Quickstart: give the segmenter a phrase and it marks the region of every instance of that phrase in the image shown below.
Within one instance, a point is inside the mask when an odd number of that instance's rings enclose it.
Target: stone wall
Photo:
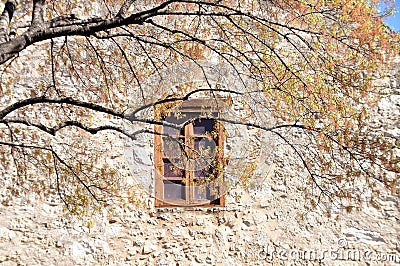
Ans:
[[[227,206],[223,208],[173,208],[155,209],[151,200],[145,200],[137,206],[114,206],[112,211],[79,220],[64,215],[61,203],[47,199],[38,199],[34,197],[17,197],[6,205],[0,205],[0,265],[277,265],[400,265],[400,246],[399,199],[383,192],[374,204],[366,202],[361,209],[348,213],[334,206],[327,206],[308,211],[302,190],[306,174],[295,168],[294,155],[284,148],[282,143],[276,142],[274,148],[274,158],[275,172],[264,180],[262,186],[248,190],[233,186],[226,196]],[[378,105],[377,125],[388,125],[382,130],[399,138],[400,124],[400,92],[399,71],[393,71],[390,78],[389,96]],[[140,180],[140,175],[151,184],[152,168],[152,139],[140,139],[133,143],[132,160],[141,165],[134,174]],[[125,160],[126,151],[122,147],[114,160]],[[263,160],[267,166],[270,158],[264,154]]]
[[[116,209],[113,216],[100,215],[92,220],[80,221],[64,217],[59,204],[44,202],[27,203],[23,201],[15,202],[10,206],[0,206],[0,265],[245,265],[249,264],[264,265],[271,263],[278,265],[320,265],[321,261],[325,265],[397,265],[400,248],[398,236],[400,229],[398,220],[399,214],[398,198],[384,195],[378,202],[379,206],[365,206],[362,210],[328,217],[317,211],[308,213],[304,211],[304,201],[300,192],[293,187],[276,184],[263,193],[237,193],[227,198],[231,204],[227,208],[193,209],[155,209],[151,206],[145,206]],[[370,260],[380,259],[376,256],[381,256],[382,262],[369,264]],[[359,255],[366,263],[358,262]],[[387,261],[396,260],[392,263]]]

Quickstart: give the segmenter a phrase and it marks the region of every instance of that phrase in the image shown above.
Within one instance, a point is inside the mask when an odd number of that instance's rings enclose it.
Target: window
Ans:
[[[155,146],[155,186],[156,206],[160,207],[169,206],[224,206],[222,179],[223,163],[224,131],[221,123],[216,120],[219,114],[215,106],[200,99],[184,101],[176,107],[168,108],[161,105],[155,106],[155,113],[157,118],[166,122],[163,126],[155,125]]]

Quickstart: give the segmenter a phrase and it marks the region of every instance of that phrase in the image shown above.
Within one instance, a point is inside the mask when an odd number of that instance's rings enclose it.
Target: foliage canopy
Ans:
[[[399,38],[384,25],[373,1],[355,0],[243,0],[239,1],[231,0],[113,0],[83,1],[7,0],[0,18],[0,59],[1,67],[0,148],[1,172],[10,182],[9,189],[15,193],[34,188],[40,193],[57,193],[71,211],[82,211],[90,203],[100,207],[112,195],[118,195],[123,176],[108,164],[103,164],[102,144],[91,142],[92,133],[116,132],[121,138],[135,138],[141,134],[153,133],[150,125],[161,124],[149,114],[157,103],[170,103],[199,93],[199,89],[193,86],[152,90],[146,85],[150,77],[165,78],[164,71],[172,66],[189,62],[204,70],[203,61],[211,61],[228,66],[234,72],[244,89],[239,91],[210,82],[201,91],[212,97],[221,93],[245,98],[259,92],[265,97],[257,102],[273,117],[274,125],[266,124],[257,108],[248,103],[249,119],[238,119],[224,122],[246,125],[270,132],[283,141],[297,154],[299,165],[305,168],[309,176],[309,186],[317,188],[317,195],[333,199],[342,198],[359,200],[362,192],[354,188],[361,179],[373,191],[377,181],[399,194],[399,185],[395,175],[399,173],[399,161],[395,137],[385,136],[381,131],[371,132],[368,122],[371,108],[380,100],[384,88],[378,82],[385,77],[390,60],[399,54]],[[290,129],[300,130],[304,136],[301,141],[292,140]],[[204,80],[211,80],[208,71],[203,71]],[[36,178],[39,174],[48,178],[44,179]]]

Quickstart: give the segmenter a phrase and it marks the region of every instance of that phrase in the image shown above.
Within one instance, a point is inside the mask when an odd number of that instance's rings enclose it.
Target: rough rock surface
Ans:
[[[263,187],[246,192],[239,188],[233,188],[227,196],[226,208],[155,209],[151,202],[138,206],[116,207],[112,216],[104,214],[80,220],[63,216],[61,203],[30,198],[19,198],[0,206],[0,265],[171,265],[352,265],[400,265],[400,206],[398,198],[382,193],[376,204],[365,203],[362,208],[349,213],[332,207],[328,216],[320,208],[308,213],[304,207],[306,203],[300,187],[306,175],[291,165],[291,154],[279,148],[278,142],[274,160],[277,165],[275,174],[264,180]],[[390,95],[380,104],[376,124],[386,120],[385,132],[400,137],[400,79],[399,72],[394,71],[391,78]],[[133,159],[144,166],[136,171],[138,175],[151,175],[152,163],[147,157],[152,144],[145,144],[133,154]]]

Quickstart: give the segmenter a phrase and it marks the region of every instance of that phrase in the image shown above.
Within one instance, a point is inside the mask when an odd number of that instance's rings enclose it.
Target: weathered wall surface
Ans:
[[[157,209],[142,207],[136,207],[116,210],[114,217],[99,217],[95,219],[94,227],[89,229],[87,223],[62,218],[59,205],[46,202],[36,202],[30,205],[23,201],[0,207],[0,265],[244,265],[248,264],[265,265],[273,262],[277,265],[319,265],[321,261],[326,265],[360,265],[359,258],[363,261],[382,260],[382,262],[373,262],[372,265],[397,265],[388,261],[397,261],[400,249],[398,235],[400,228],[398,220],[399,214],[398,200],[390,196],[383,196],[379,202],[380,207],[367,206],[361,211],[348,214],[344,213],[329,218],[318,212],[305,213],[301,192],[297,191],[294,186],[272,185],[270,191],[262,194],[245,194],[240,198],[236,195],[236,200],[229,197],[230,206],[223,209]]]
[[[113,216],[106,214],[81,220],[63,216],[61,203],[50,199],[20,198],[0,205],[0,265],[275,265],[400,265],[400,208],[399,199],[383,192],[374,204],[366,202],[361,209],[348,213],[333,206],[326,206],[328,213],[323,209],[307,210],[302,188],[306,174],[294,167],[295,156],[277,141],[272,152],[276,171],[263,181],[263,186],[246,192],[240,187],[231,189],[227,196],[227,206],[223,208],[187,208],[155,209],[150,199],[140,206],[115,207]],[[374,123],[376,128],[400,138],[400,77],[397,69],[391,73],[389,96],[379,104]],[[133,144],[132,160],[143,166],[137,169],[137,178],[152,176],[152,142],[140,140]],[[122,147],[116,159],[125,160],[124,151]]]

